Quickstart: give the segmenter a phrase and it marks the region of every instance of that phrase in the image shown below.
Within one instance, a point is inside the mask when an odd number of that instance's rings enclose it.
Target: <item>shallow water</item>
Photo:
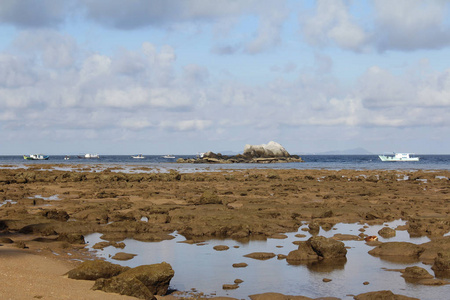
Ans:
[[[159,263],[163,261],[170,263],[175,271],[175,275],[171,282],[171,288],[182,291],[188,291],[194,288],[199,291],[212,295],[234,297],[240,299],[248,299],[248,295],[270,292],[277,292],[288,295],[301,295],[314,298],[329,296],[339,297],[343,299],[352,299],[351,295],[380,290],[390,290],[397,294],[424,299],[446,299],[448,292],[448,286],[425,286],[408,283],[401,277],[399,272],[387,271],[382,269],[401,269],[411,266],[421,266],[433,274],[431,267],[420,262],[406,263],[390,262],[367,254],[373,247],[366,245],[364,241],[343,241],[348,248],[346,263],[338,263],[332,266],[318,263],[306,265],[289,265],[286,261],[275,258],[263,261],[244,257],[244,255],[254,252],[269,252],[286,255],[298,247],[291,242],[298,240],[307,240],[311,235],[299,228],[298,232],[287,233],[288,239],[269,239],[262,241],[238,242],[230,239],[220,240],[210,240],[201,244],[179,243],[186,239],[182,236],[174,233],[175,239],[161,242],[141,242],[129,239],[124,240],[126,247],[122,249],[117,249],[111,246],[97,251],[97,255],[117,264],[133,267],[145,264]],[[332,230],[326,231],[321,230],[319,235],[330,237],[337,233],[358,235],[361,224],[340,224],[335,225]],[[418,244],[430,241],[427,237],[410,238],[406,231],[397,231],[397,236],[386,240],[379,236],[380,241],[406,241]],[[129,261],[117,261],[109,258],[119,251],[138,255]],[[237,290],[222,290],[222,284],[231,284],[238,278],[244,281]],[[85,237],[91,250],[93,245],[101,240],[99,234],[92,234]],[[386,225],[378,225],[366,228],[365,234],[378,236],[377,231]],[[403,220],[385,223],[394,229],[399,225],[404,225]],[[212,248],[217,245],[228,245],[230,250],[218,251]],[[245,268],[233,268],[232,264],[243,262],[249,265]],[[305,234],[304,238],[295,237],[296,233]],[[324,283],[322,278],[330,278],[331,282]],[[363,285],[367,281],[369,285]]]

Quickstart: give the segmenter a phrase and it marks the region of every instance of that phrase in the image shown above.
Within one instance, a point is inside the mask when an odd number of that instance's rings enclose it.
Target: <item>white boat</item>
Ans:
[[[136,155],[132,156],[132,158],[137,159],[144,159],[145,157],[141,154]]]
[[[48,160],[49,158],[49,156],[48,155],[38,154],[30,154],[29,156],[23,155],[23,158],[27,160]]]
[[[70,158],[71,157],[66,155],[64,158],[64,160],[69,160]]]
[[[96,159],[100,158],[98,154],[90,154],[89,153],[82,155],[78,155],[78,158],[85,159]]]
[[[162,157],[168,159],[175,158],[175,156],[171,155],[166,155]]]
[[[411,157],[411,154],[413,153],[394,153],[394,155],[392,156],[383,155],[379,155],[379,157],[381,160],[382,161],[393,161],[391,162],[398,161],[419,161],[419,157]]]

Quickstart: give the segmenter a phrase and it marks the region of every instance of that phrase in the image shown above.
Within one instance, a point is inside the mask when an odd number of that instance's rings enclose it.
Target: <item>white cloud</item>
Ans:
[[[170,121],[162,121],[160,125],[163,128],[171,130],[182,131],[198,131],[196,130],[202,131],[207,129],[213,125],[212,121],[211,120],[191,119],[193,120],[189,120],[177,121],[176,120]]]
[[[448,17],[450,3],[446,1],[398,0],[394,1],[386,0],[374,0],[375,26],[374,43],[377,48],[382,51],[394,49],[408,51],[420,49],[431,49],[444,47],[450,45],[450,28],[447,21]]]
[[[328,45],[332,41],[342,48],[358,51],[363,49],[367,39],[367,35],[363,28],[354,21],[347,5],[343,0],[318,0],[317,5],[316,14],[307,16],[303,14],[300,15],[300,21],[305,38],[313,45],[324,46]]]

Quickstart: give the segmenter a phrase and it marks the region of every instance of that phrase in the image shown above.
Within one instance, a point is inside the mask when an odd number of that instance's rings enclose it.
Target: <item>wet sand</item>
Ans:
[[[188,239],[195,240],[218,237],[239,239],[264,238],[282,233],[296,231],[301,224],[310,223],[326,228],[342,222],[353,223],[359,222],[378,224],[399,219],[407,220],[406,228],[411,236],[429,236],[432,240],[450,232],[450,196],[449,171],[414,171],[352,170],[331,171],[327,170],[234,170],[206,173],[194,173],[184,174],[173,171],[166,173],[129,174],[114,170],[96,172],[84,166],[75,166],[72,171],[58,171],[47,165],[43,168],[37,165],[30,169],[0,169],[0,223],[0,237],[12,239],[13,243],[0,242],[0,264],[6,285],[0,289],[0,298],[29,299],[35,297],[45,299],[98,299],[105,293],[91,290],[92,282],[69,280],[62,275],[81,260],[91,259],[93,255],[75,238],[76,234],[103,233],[103,238],[111,242],[131,238],[142,241],[157,241],[172,238],[171,233],[177,231]],[[108,294],[111,299],[135,299],[130,297]],[[20,289],[15,281],[23,283]]]

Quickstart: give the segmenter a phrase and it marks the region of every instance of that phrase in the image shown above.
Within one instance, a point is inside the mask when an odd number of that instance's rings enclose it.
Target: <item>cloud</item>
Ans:
[[[361,26],[356,23],[349,11],[348,4],[342,0],[318,0],[315,14],[310,15],[300,14],[300,22],[302,25],[302,30],[307,41],[313,45],[324,47],[328,45],[332,42],[341,48],[356,51],[360,51],[364,47],[368,37],[367,34]]]
[[[374,0],[375,28],[373,42],[378,50],[383,51],[395,49],[396,50],[411,51],[419,49],[436,49],[448,46],[450,43],[450,28],[447,22],[450,3],[446,1],[397,0],[396,1],[382,0]]]
[[[213,124],[211,120],[191,119],[193,120],[171,121],[162,121],[160,125],[162,128],[170,130],[179,131],[198,131],[196,130],[202,131],[209,128]]]
[[[38,1],[32,0],[2,0],[0,7],[0,23],[10,24],[22,28],[56,27],[64,22],[68,14],[73,8],[73,2],[69,0],[56,1],[52,0],[42,0]]]

